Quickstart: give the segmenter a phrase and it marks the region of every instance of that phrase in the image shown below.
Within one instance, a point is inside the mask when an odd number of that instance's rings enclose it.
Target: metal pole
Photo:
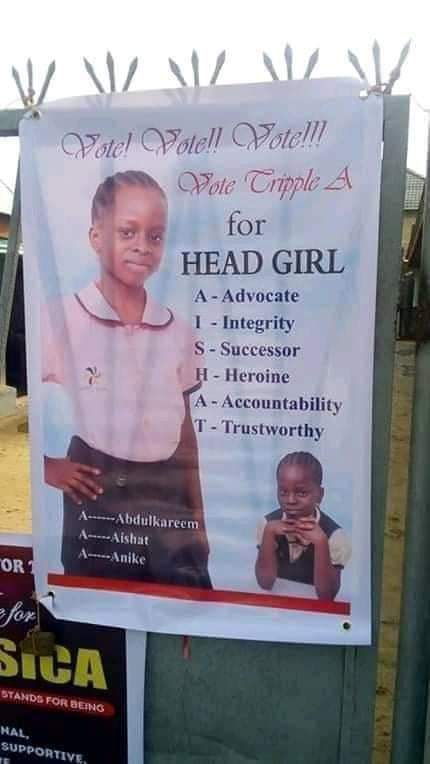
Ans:
[[[427,711],[425,727],[425,740],[424,745],[423,764],[430,764],[430,708],[429,704],[430,696],[430,685],[427,694]]]
[[[4,385],[6,381],[6,349],[14,294],[18,256],[21,235],[20,230],[21,207],[20,192],[19,167],[18,167],[16,183],[9,229],[8,242],[0,289],[0,385]]]
[[[401,616],[398,671],[396,685],[391,764],[421,764],[423,760],[427,706],[427,692],[429,673],[429,629],[430,544],[430,343],[427,339],[418,345],[416,355],[416,371],[411,441],[407,525],[405,548],[402,607]],[[423,242],[421,260],[421,287],[426,303],[430,296],[430,199],[429,188],[430,166],[430,134],[429,130],[427,170],[423,225]],[[430,338],[429,327],[424,327],[426,335]]]

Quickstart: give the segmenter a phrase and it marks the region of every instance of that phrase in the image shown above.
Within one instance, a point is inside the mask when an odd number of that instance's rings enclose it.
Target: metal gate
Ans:
[[[378,274],[373,407],[372,488],[372,539],[373,643],[371,647],[350,648],[192,638],[191,660],[183,660],[181,638],[150,634],[148,648],[145,735],[148,764],[250,764],[365,764],[371,760],[377,654],[376,625],[379,621],[384,522],[389,449],[395,318],[401,258],[400,253],[402,213],[404,195],[409,98],[386,95],[384,99],[384,145]],[[20,200],[18,186],[15,192],[8,248],[0,295],[0,368],[4,370],[4,355],[18,253],[20,222]],[[22,111],[2,111],[0,115],[0,137],[16,136]],[[430,395],[427,413],[430,419]],[[427,522],[430,532],[430,513]]]
[[[430,530],[430,480],[429,459],[430,427],[430,200],[428,185],[430,174],[430,136],[429,132],[427,179],[423,209],[423,228],[420,271],[420,288],[417,329],[419,339],[416,352],[416,368],[409,475],[408,507],[403,578],[403,597],[400,630],[398,670],[394,714],[393,733],[392,764],[430,764],[430,644],[429,640]]]

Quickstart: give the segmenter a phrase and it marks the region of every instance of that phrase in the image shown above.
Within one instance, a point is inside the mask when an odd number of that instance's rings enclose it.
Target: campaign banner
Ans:
[[[35,568],[38,590],[54,590],[57,614],[65,618],[161,632],[270,640],[362,644],[370,641],[370,486],[372,378],[383,105],[378,95],[362,98],[359,81],[334,79],[104,95],[52,103],[21,121],[23,223],[30,382]]]
[[[52,632],[56,640],[53,655],[35,655],[22,650],[21,643],[37,624],[36,604],[32,597],[33,591],[31,536],[9,536],[2,534],[0,540],[0,764],[17,764],[52,760],[83,764],[105,764],[111,762],[122,764],[144,764],[143,718],[146,635],[117,628],[108,628],[59,620],[40,605],[40,627],[45,632]]]

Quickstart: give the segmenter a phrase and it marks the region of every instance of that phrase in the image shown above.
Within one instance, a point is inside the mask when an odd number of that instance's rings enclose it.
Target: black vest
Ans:
[[[310,544],[306,547],[299,558],[295,562],[290,562],[289,547],[287,537],[283,536],[276,536],[277,546],[277,577],[307,584],[314,584],[314,545]],[[320,517],[319,524],[328,539],[340,526],[324,513],[320,511]],[[281,520],[283,513],[281,509],[278,509],[265,516],[266,521]]]

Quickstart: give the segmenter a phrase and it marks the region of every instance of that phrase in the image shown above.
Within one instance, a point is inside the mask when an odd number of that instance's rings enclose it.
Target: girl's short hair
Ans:
[[[312,479],[316,484],[320,486],[322,485],[323,475],[322,467],[319,461],[309,452],[295,452],[288,454],[281,459],[277,467],[276,474],[278,480],[280,470],[286,465],[297,465],[305,467],[309,469],[312,475]]]
[[[129,170],[122,172],[118,172],[111,176],[106,177],[104,181],[99,185],[93,198],[91,212],[91,220],[92,224],[99,220],[103,211],[114,205],[116,191],[124,186],[131,186],[140,187],[144,189],[157,190],[166,201],[166,195],[164,191],[157,181],[150,175],[144,171],[136,170]]]

